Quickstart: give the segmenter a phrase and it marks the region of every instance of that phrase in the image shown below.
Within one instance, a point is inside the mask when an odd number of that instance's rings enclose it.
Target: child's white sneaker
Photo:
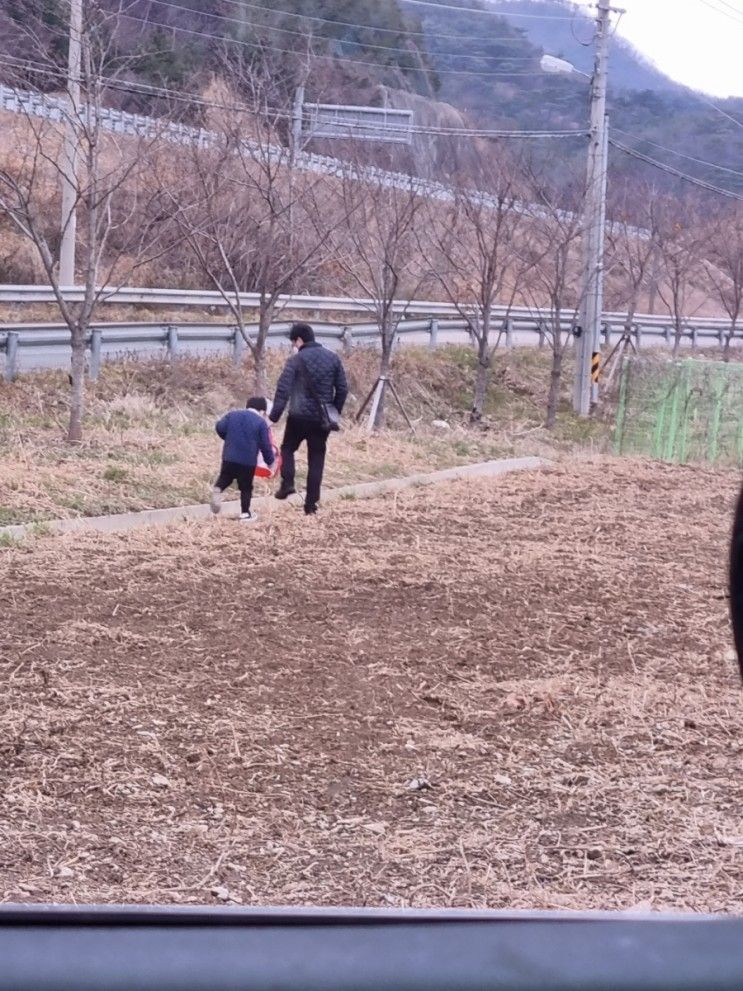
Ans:
[[[212,513],[216,515],[220,513],[222,501],[222,491],[217,487],[213,487],[211,491],[210,506]]]
[[[257,515],[249,511],[250,512],[245,513],[241,513],[239,518],[240,522],[247,523],[252,523],[257,522],[258,518]]]

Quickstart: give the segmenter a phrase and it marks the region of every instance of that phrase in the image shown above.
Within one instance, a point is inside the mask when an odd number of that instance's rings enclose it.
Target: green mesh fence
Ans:
[[[638,358],[624,360],[621,377],[615,436],[615,453],[641,455],[676,463],[703,462],[743,466],[743,365],[690,359],[671,363]]]

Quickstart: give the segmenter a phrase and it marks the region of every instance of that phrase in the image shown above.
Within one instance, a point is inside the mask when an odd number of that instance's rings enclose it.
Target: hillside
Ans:
[[[432,6],[420,8],[431,60],[440,80],[439,97],[465,110],[481,124],[519,128],[561,128],[585,125],[587,118],[587,78],[544,74],[539,67],[539,58],[544,52],[564,58],[586,73],[593,70],[592,21],[585,11],[564,0],[497,0],[489,5],[502,16],[494,17],[450,10],[451,5],[486,8],[486,4],[454,0],[437,10]],[[700,158],[737,171],[743,158],[743,128],[733,118],[743,121],[743,100],[713,101],[718,110],[697,93],[670,80],[617,35],[611,41],[608,108],[612,135],[633,149],[718,186],[743,192],[743,177],[690,161],[685,156]],[[642,175],[663,185],[675,186],[676,180],[613,149],[611,165],[613,174]],[[561,156],[582,156],[582,149],[561,145]],[[574,13],[572,18],[556,19],[555,13]]]
[[[99,0],[110,44],[104,64],[132,85],[112,88],[107,101],[128,110],[155,113],[173,109],[154,97],[135,91],[141,82],[181,92],[206,93],[215,77],[228,73],[235,63],[264,70],[272,82],[274,100],[288,106],[297,83],[304,79],[309,100],[413,108],[418,125],[558,129],[587,126],[587,81],[584,77],[547,75],[538,66],[543,51],[566,58],[583,71],[591,72],[593,24],[587,12],[565,0],[457,0],[421,5],[411,0],[147,0],[133,0],[121,14],[117,0]],[[612,137],[634,150],[718,186],[742,192],[743,100],[711,101],[667,78],[619,37],[612,38],[609,107]],[[65,76],[67,0],[0,0],[0,81],[47,90],[59,89]],[[466,168],[468,141],[456,144],[423,136],[407,160],[420,174],[433,175]],[[567,169],[581,168],[585,148],[581,140],[528,142],[528,152],[541,164]],[[612,175],[648,179],[666,188],[681,188],[673,176],[612,149]],[[363,151],[384,165],[391,161],[387,148],[367,147]],[[338,145],[315,142],[314,150],[340,155]]]
[[[489,5],[506,16],[512,15],[512,23],[520,23],[529,41],[538,48],[569,61],[582,71],[589,73],[593,70],[592,21],[589,8],[573,8],[570,4],[552,0],[489,0]],[[665,93],[679,93],[685,88],[667,77],[619,35],[614,34],[610,42],[610,80],[613,92],[627,90],[650,90]],[[554,13],[556,7],[574,9],[575,17],[570,20],[539,20],[537,16]],[[514,14],[528,14],[530,19],[516,20]]]

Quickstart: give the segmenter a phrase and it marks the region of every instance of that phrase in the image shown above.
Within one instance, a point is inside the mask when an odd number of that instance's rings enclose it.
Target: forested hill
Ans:
[[[442,6],[409,7],[420,12],[431,62],[439,80],[439,98],[465,109],[480,123],[525,128],[561,128],[586,124],[588,81],[585,77],[548,75],[540,70],[539,59],[544,52],[564,58],[589,74],[593,64],[593,23],[586,10],[563,0],[498,0],[489,4],[460,0],[442,0]],[[728,189],[743,191],[743,100],[712,100],[670,80],[625,42],[614,35],[610,46],[609,97],[610,133],[623,144],[672,167]],[[615,167],[628,171],[637,171],[662,182],[667,173],[644,166],[620,152],[612,152]],[[452,10],[451,6],[496,11],[499,16]],[[700,159],[723,167],[717,168],[690,159]]]
[[[587,125],[587,81],[584,77],[546,75],[538,64],[544,51],[567,59],[584,71],[592,70],[592,20],[587,12],[565,0],[345,0],[128,0],[85,0],[88,9],[119,10],[112,46],[112,60],[127,61],[127,77],[183,91],[202,92],[232,57],[263,64],[288,97],[311,51],[308,97],[352,103],[406,102],[415,107],[420,119],[436,121],[436,114],[452,115],[443,104],[448,104],[473,124],[522,129],[564,129]],[[719,186],[743,191],[743,100],[711,101],[667,78],[616,36],[610,52],[610,118],[613,137],[632,149]],[[0,80],[58,89],[65,62],[69,0],[0,0]],[[649,168],[619,152],[612,152],[614,168],[644,171]],[[140,98],[122,92],[114,96],[125,109],[148,110]],[[58,67],[60,75],[38,70],[40,51]],[[665,173],[654,170],[646,172],[662,181]],[[580,156],[578,146],[562,154]]]
[[[590,73],[593,67],[593,13],[590,8],[577,8],[568,3],[557,3],[550,0],[490,0],[489,7],[506,15],[511,14],[511,23],[521,25],[531,43],[542,50],[566,59],[582,71]],[[610,40],[610,82],[615,91],[626,89],[667,92],[682,90],[681,86],[664,74],[619,36],[615,33]],[[567,19],[553,19],[548,16],[557,13],[570,13]],[[520,14],[529,15],[521,19]]]

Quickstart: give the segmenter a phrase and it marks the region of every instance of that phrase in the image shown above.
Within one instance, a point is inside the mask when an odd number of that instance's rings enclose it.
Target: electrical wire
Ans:
[[[441,127],[417,125],[389,125],[385,128],[390,131],[442,137],[519,138],[543,138],[586,137],[587,131],[578,129],[553,130],[541,129],[509,129]],[[254,114],[258,112],[246,107],[215,102],[174,92],[163,87],[157,87],[150,84],[132,82],[122,83],[109,77],[100,77],[107,88],[139,96],[149,96],[206,108],[241,114]],[[10,63],[0,56],[0,64],[13,68],[36,72],[66,81],[68,75],[61,69],[43,69],[34,63],[17,59]],[[266,108],[274,120],[291,120],[291,112],[273,108]],[[357,126],[354,122],[338,122],[336,126],[351,128]]]
[[[743,25],[743,16],[734,16],[734,14],[713,5],[709,0],[700,0],[706,7],[714,12],[726,17],[736,23]],[[743,15],[743,11],[736,10],[735,8],[730,8],[738,15]]]
[[[692,91],[694,96],[697,101],[702,103],[714,110],[723,117],[738,126],[743,128],[743,121],[742,121],[723,110],[710,100],[698,92],[696,91]]]
[[[611,127],[612,132],[624,135],[626,137],[642,141],[661,150],[701,165],[713,168],[735,176],[743,178],[743,171],[739,171],[719,164],[700,159],[664,146],[647,138],[632,134],[615,127]]]
[[[583,47],[590,47],[594,41],[592,31],[592,37],[590,40],[585,42],[578,38],[575,32],[575,21],[579,14],[579,10],[575,6],[571,20],[570,27],[571,34],[575,42]]]
[[[245,107],[212,102],[193,95],[185,94],[147,83],[131,81],[125,84],[109,76],[101,78],[110,89],[139,96],[161,98],[171,101],[239,113],[251,112]],[[65,86],[67,82],[67,72],[59,68],[43,68],[37,63],[30,60],[22,60],[9,55],[0,56],[0,63],[35,75],[44,75],[58,79]],[[540,128],[536,127],[527,130],[530,135],[559,136],[579,136],[585,134],[585,130],[581,128],[568,129]],[[477,130],[477,134],[486,137],[515,133],[517,132],[503,129],[479,129],[464,128],[454,129],[451,133],[473,136],[473,130]],[[574,102],[571,95],[567,94],[547,101],[541,101],[540,106],[562,112]],[[76,80],[82,84],[84,80]],[[545,76],[545,82],[550,78]]]
[[[734,6],[726,0],[717,0],[718,3],[732,11],[738,15],[743,16],[743,9],[738,8]]]
[[[222,2],[241,9],[247,8],[281,16],[322,23],[335,26],[341,26],[381,33],[399,35],[404,32],[397,28],[388,28],[372,25],[321,17],[317,15],[304,14],[267,6],[245,0],[222,0]],[[404,33],[409,36],[424,37],[428,39],[437,38],[443,38],[449,40],[509,43],[533,47],[531,42],[525,38],[521,39],[510,36],[501,37],[488,35],[486,39],[474,38],[470,35],[442,33],[423,30],[416,30],[405,28]],[[194,14],[193,8],[182,8],[190,12]]]
[[[529,19],[548,20],[571,20],[574,14],[535,14],[476,8],[464,7],[443,3],[434,2],[434,0],[400,0],[401,3],[416,6],[454,11],[458,13],[468,13],[505,18],[516,17]]]
[[[630,148],[609,137],[609,144],[628,155],[653,166],[657,168],[709,191],[743,202],[743,195],[723,188],[690,175]]]
[[[396,68],[400,71],[410,71],[440,75],[474,76],[483,78],[542,77],[542,72],[515,71],[509,72],[446,69],[435,69],[423,66],[413,66],[404,68],[399,66],[386,66],[378,62],[372,62],[346,56],[317,54],[316,58],[335,58],[339,60],[383,70]],[[154,25],[162,30],[168,30],[206,39],[257,50],[269,51],[281,54],[295,55],[300,54],[297,50],[288,49],[257,42],[252,42],[213,34],[172,24],[164,25]],[[153,27],[152,21],[131,14],[120,12],[118,16]]]
[[[586,131],[580,129],[560,130],[433,127],[411,125],[398,129],[407,133],[436,136],[547,138],[584,136]],[[251,112],[246,108],[228,105],[176,93],[163,87],[137,83],[123,84],[116,80],[101,77],[109,88],[140,96],[156,97],[203,107],[241,113]],[[611,139],[610,144],[629,155],[710,191],[734,198],[743,200],[742,196],[690,175]],[[662,150],[693,162],[737,176],[743,176],[741,172],[679,152],[643,138],[618,130],[627,137],[636,137]],[[289,50],[226,38],[173,25],[157,25],[162,28],[169,28],[217,41],[233,41],[254,48],[263,48],[287,54],[297,54]],[[0,64],[53,75],[66,80],[66,74],[61,71],[42,70],[36,63],[26,62],[24,67],[19,59],[11,63],[0,60]],[[522,73],[474,72],[466,70],[443,70],[449,74],[506,77],[524,75],[541,77],[541,73]],[[725,112],[706,99],[695,94],[706,104],[740,127],[743,123]],[[421,0],[403,0],[409,3],[462,11],[467,8],[452,8],[445,4],[425,3]],[[182,11],[197,12],[166,0],[150,0],[160,5]],[[155,26],[149,20],[122,13],[128,19],[138,21],[150,27]],[[291,114],[272,109],[272,116],[290,120]],[[237,19],[198,12],[225,21],[241,23]],[[386,46],[362,46],[391,51],[407,51]],[[363,64],[379,67],[377,63],[359,62]],[[258,9],[269,10],[254,4],[249,5]],[[549,19],[555,19],[557,15],[544,15]],[[392,132],[398,128],[394,125],[388,126]],[[441,58],[455,53],[442,53]],[[286,32],[303,36],[301,32]],[[471,8],[472,12],[485,13]],[[321,21],[326,19],[312,18]]]
[[[245,27],[245,21],[236,17],[203,11],[195,11],[169,0],[148,0],[149,3],[181,12],[198,13],[199,17],[209,18],[213,20]],[[533,62],[537,55],[522,56],[475,54],[456,52],[435,52],[436,57],[443,58],[496,59],[512,62]],[[385,45],[369,44],[352,39],[337,38],[321,35],[317,40],[337,42],[343,45],[354,45],[364,50],[373,50],[393,53],[416,54],[409,49]],[[274,25],[260,23],[250,25],[258,30],[265,30],[307,39],[308,33]],[[311,18],[331,25],[341,23],[319,18]],[[173,27],[169,25],[157,25],[162,28]],[[482,39],[471,39],[482,43]],[[268,8],[258,8],[264,11]]]

